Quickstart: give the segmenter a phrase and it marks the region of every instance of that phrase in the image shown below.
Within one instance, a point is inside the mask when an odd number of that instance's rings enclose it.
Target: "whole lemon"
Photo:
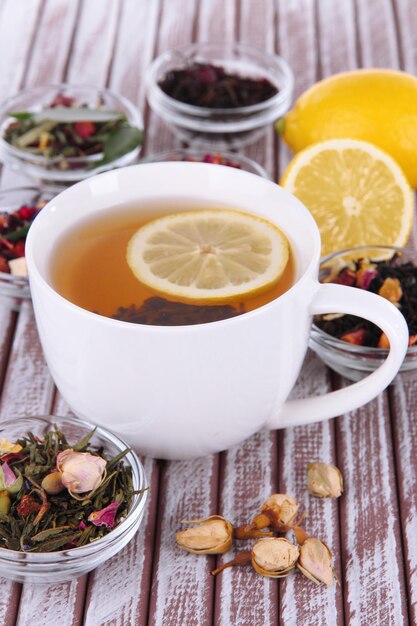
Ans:
[[[345,138],[360,139],[375,144],[387,152],[400,164],[412,187],[417,188],[417,77],[404,72],[385,69],[363,69],[334,75],[315,84],[301,95],[292,109],[278,127],[289,146],[296,152],[314,143],[335,138]]]

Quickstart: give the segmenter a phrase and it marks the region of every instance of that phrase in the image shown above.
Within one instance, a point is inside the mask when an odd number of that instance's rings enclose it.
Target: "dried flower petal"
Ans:
[[[105,526],[112,529],[115,523],[115,518],[117,510],[120,505],[118,502],[113,502],[99,511],[95,511],[90,514],[87,519],[95,525],[98,526]]]
[[[335,580],[332,565],[332,553],[326,544],[317,538],[307,538],[300,548],[300,554],[297,566],[305,576],[317,584],[324,583],[329,586],[332,585]]]
[[[0,490],[7,490],[10,494],[15,494],[19,492],[23,485],[23,478],[19,470],[17,477],[13,470],[8,464],[5,462],[0,465]]]
[[[324,463],[317,462],[315,463],[310,463],[307,468],[307,484],[309,493],[314,496],[321,497],[337,498],[343,493],[343,478],[339,469],[335,466]]]
[[[0,440],[0,454],[13,453],[18,453],[22,450],[22,446],[19,444],[15,444],[11,443],[8,439],[4,438]]]
[[[207,518],[186,521],[183,523],[192,523],[196,525],[176,533],[176,540],[179,547],[187,551],[197,554],[222,554],[226,552],[231,548],[233,540],[233,527],[231,523],[222,516],[214,515]]]
[[[388,300],[393,304],[397,304],[401,298],[402,298],[403,294],[400,282],[397,278],[391,278],[387,277],[384,281],[378,292],[379,295]]]
[[[100,457],[86,452],[80,452],[68,449],[58,453],[56,462],[58,471],[62,474],[62,482],[72,495],[90,492],[97,488],[102,482],[105,476],[106,461]]]
[[[284,538],[267,538],[258,540],[254,545],[252,551],[252,564],[255,570],[261,575],[273,578],[279,578],[287,576],[289,572],[295,567],[299,554],[299,548]]]
[[[9,513],[11,506],[11,499],[8,491],[6,490],[1,490],[0,493],[0,514],[6,515]]]

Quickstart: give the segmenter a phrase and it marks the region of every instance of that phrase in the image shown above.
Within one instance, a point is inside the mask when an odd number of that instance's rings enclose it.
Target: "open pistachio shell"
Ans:
[[[329,586],[333,584],[335,580],[332,565],[332,553],[326,544],[317,538],[308,538],[300,548],[300,554],[297,566],[305,576],[317,584],[324,583]]]
[[[325,463],[317,462],[315,463],[310,463],[307,468],[307,485],[309,493],[314,496],[318,497],[337,498],[343,493],[343,478],[339,469],[335,466]]]
[[[299,548],[284,538],[279,538],[269,538],[261,539],[255,543],[252,549],[252,565],[256,572],[261,575],[272,578],[281,578],[286,577],[291,570],[295,567],[299,554]]]
[[[231,523],[222,516],[215,515],[205,518],[190,520],[186,520],[182,523],[193,524],[195,525],[185,529],[176,533],[176,540],[179,547],[189,552],[197,554],[223,554],[231,548],[233,540],[233,527]]]

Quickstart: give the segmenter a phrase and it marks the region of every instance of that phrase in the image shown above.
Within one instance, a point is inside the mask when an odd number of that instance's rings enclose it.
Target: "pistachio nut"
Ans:
[[[343,490],[343,478],[339,469],[335,466],[329,464],[318,462],[310,463],[307,468],[307,484],[308,490],[311,495],[319,497],[336,498],[342,494]]]
[[[207,518],[183,521],[183,523],[194,524],[194,526],[187,528],[176,533],[176,541],[178,546],[187,551],[197,554],[222,554],[226,552],[231,548],[233,540],[233,526],[228,520],[221,516],[217,515],[213,515]]]

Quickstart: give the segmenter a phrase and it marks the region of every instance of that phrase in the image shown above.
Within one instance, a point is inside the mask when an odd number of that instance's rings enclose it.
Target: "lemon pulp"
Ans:
[[[289,246],[287,238],[276,225],[255,215],[232,210],[214,210],[208,209],[178,213],[155,219],[141,227],[131,238],[127,247],[127,263],[138,280],[158,292],[180,299],[204,302],[225,302],[243,296],[251,296],[261,292],[278,282],[283,273],[289,258]]]

